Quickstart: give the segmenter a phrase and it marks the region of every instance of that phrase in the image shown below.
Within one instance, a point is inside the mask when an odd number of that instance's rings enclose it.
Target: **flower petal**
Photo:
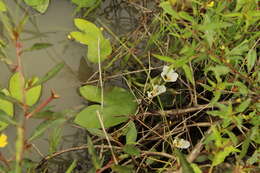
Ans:
[[[152,91],[147,92],[149,98],[152,98],[161,94],[165,92],[166,92],[166,87],[163,85],[156,85],[154,86]]]
[[[175,82],[177,80],[178,76],[178,74],[172,69],[169,68],[171,67],[165,66],[164,65],[163,70],[161,74],[161,76],[165,82]]]
[[[166,77],[167,77],[167,80],[165,81],[171,82],[175,82],[177,80],[178,76],[178,74],[177,73],[173,71],[172,73],[168,73]]]
[[[155,88],[157,91],[157,95],[159,95],[165,92],[166,92],[166,87],[163,85],[156,85]]]
[[[190,142],[186,140],[177,138],[175,138],[173,142],[173,145],[177,148],[186,149],[190,147]]]

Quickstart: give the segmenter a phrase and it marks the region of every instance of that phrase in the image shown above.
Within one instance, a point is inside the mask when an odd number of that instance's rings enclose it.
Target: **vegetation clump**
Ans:
[[[249,173],[260,172],[260,132],[260,89],[259,26],[260,16],[258,0],[223,0],[219,1],[209,0],[165,0],[147,1],[117,0],[109,2],[98,0],[70,0],[75,7],[74,31],[68,31],[66,39],[86,48],[85,61],[96,67],[97,71],[78,88],[79,94],[87,103],[76,109],[70,108],[66,110],[54,111],[49,104],[60,97],[53,89],[48,98],[41,98],[42,88],[66,66],[65,61],[55,65],[42,77],[29,77],[25,75],[22,58],[26,52],[50,48],[52,44],[44,42],[37,42],[31,48],[23,49],[23,35],[25,23],[30,22],[33,17],[28,8],[35,10],[41,15],[48,12],[49,0],[26,0],[19,2],[15,0],[16,6],[24,11],[24,16],[16,23],[9,8],[4,0],[0,0],[0,19],[4,29],[0,37],[0,63],[6,64],[10,71],[8,86],[0,88],[0,172],[7,173],[64,172],[68,173],[77,172],[99,173],[106,172],[129,173],[135,172],[188,173],[216,172]],[[80,138],[81,143],[64,149],[61,145],[67,139],[60,131],[68,126],[75,128],[81,135],[73,137],[73,140]],[[48,132],[49,152],[42,154],[35,141]],[[131,28],[118,34],[107,24],[116,22],[117,27],[124,28],[120,21],[128,19]],[[33,119],[40,119],[41,121],[29,136],[27,123]],[[6,127],[16,129],[16,140],[12,143],[5,131]],[[36,161],[28,155],[33,149],[42,156]],[[12,156],[4,155],[6,148],[10,148],[14,151]],[[10,46],[15,53],[16,59],[9,57]],[[121,11],[130,17],[116,17]],[[112,80],[121,80],[120,84],[115,84]],[[112,12],[115,18],[109,17]]]

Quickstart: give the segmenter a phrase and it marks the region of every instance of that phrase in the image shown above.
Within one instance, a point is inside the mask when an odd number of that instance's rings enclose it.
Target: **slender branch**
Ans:
[[[210,104],[205,104],[199,105],[192,107],[185,108],[181,109],[174,109],[161,111],[161,110],[154,112],[145,112],[145,114],[158,115],[181,115],[189,113],[198,111],[202,109],[204,109],[215,108],[216,106],[209,103]],[[226,104],[230,103],[230,101],[224,101],[222,102],[217,102],[221,104]],[[235,104],[240,103],[238,101],[234,100],[235,101],[231,101],[232,104]]]
[[[59,94],[58,96],[52,89],[51,95],[48,99],[47,97],[47,100],[46,100],[35,109],[31,112],[25,115],[26,119],[28,119],[34,115],[35,114],[39,112],[45,107],[54,99],[55,99],[59,98]]]
[[[118,162],[114,153],[113,148],[110,141],[107,133],[105,129],[103,121],[99,112],[100,111],[96,111],[100,124],[102,129],[104,133],[109,146],[110,146],[111,153],[114,161],[117,166]]]
[[[36,169],[38,168],[38,169],[47,161],[60,155],[70,152],[74,151],[83,150],[87,149],[89,146],[85,145],[81,145],[83,146],[74,147],[66,149],[59,151],[47,156],[40,161]],[[141,154],[144,155],[151,155],[165,157],[169,159],[176,159],[176,157],[170,154],[169,154],[162,152],[143,151],[141,151]],[[109,149],[112,147],[108,145],[96,145],[93,147],[98,148],[102,148]],[[112,146],[113,149],[122,150],[122,147],[114,146]]]

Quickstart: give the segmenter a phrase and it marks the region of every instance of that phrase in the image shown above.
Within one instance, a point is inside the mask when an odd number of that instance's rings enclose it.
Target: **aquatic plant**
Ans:
[[[24,169],[28,172],[53,172],[57,170],[68,173],[84,171],[100,173],[107,172],[129,173],[134,172],[181,172],[185,173],[218,172],[223,169],[232,172],[259,172],[260,138],[260,101],[259,20],[259,6],[256,0],[217,1],[203,0],[127,1],[114,2],[107,8],[102,7],[105,17],[94,21],[85,17],[102,3],[98,0],[72,0],[78,16],[74,20],[74,24],[78,31],[67,32],[68,41],[75,41],[86,46],[84,60],[95,65],[97,70],[89,80],[82,82],[79,88],[79,97],[83,98],[82,104],[76,110],[71,108],[58,112],[52,111],[48,104],[60,97],[53,89],[48,98],[41,98],[42,88],[65,66],[64,62],[59,63],[43,76],[31,77],[26,76],[21,65],[22,57],[27,52],[48,48],[53,45],[45,42],[35,43],[32,47],[23,48],[22,34],[25,23],[30,17],[28,12],[18,23],[14,22],[4,1],[0,0],[0,18],[5,30],[0,40],[0,60],[10,68],[8,87],[0,87],[0,142],[1,152],[9,147],[15,151],[14,156],[10,159],[0,152],[0,172],[10,172],[21,173]],[[124,11],[134,8],[129,18],[138,26],[124,34],[115,34],[111,28],[112,18],[106,12],[112,9],[116,17],[120,7]],[[61,130],[69,125],[87,134],[83,137],[84,142],[68,148],[59,148],[63,140]],[[44,153],[40,161],[33,161],[25,155],[31,148],[36,148],[37,152],[42,153],[33,143],[49,130],[53,132],[48,139],[49,153]],[[48,13],[49,0],[24,0],[25,4],[42,13]],[[34,117],[42,120],[35,128],[32,134],[27,134],[27,122]],[[13,145],[4,130],[8,128],[16,128],[16,141]],[[15,50],[16,62],[5,52],[10,44]],[[89,160],[85,156],[79,159],[73,155],[78,151],[88,153]],[[86,170],[80,169],[85,164],[92,166]],[[121,24],[117,17],[116,24],[117,28]],[[69,160],[65,159],[64,154],[69,154]],[[110,22],[103,22],[108,18]]]

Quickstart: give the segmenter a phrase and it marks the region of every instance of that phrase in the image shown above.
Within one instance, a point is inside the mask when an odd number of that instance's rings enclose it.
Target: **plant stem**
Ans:
[[[48,98],[41,104],[35,109],[31,112],[25,115],[26,119],[28,119],[34,115],[35,114],[39,112],[45,107],[54,99],[55,99],[59,98],[59,94],[58,96],[52,89],[51,96]]]

